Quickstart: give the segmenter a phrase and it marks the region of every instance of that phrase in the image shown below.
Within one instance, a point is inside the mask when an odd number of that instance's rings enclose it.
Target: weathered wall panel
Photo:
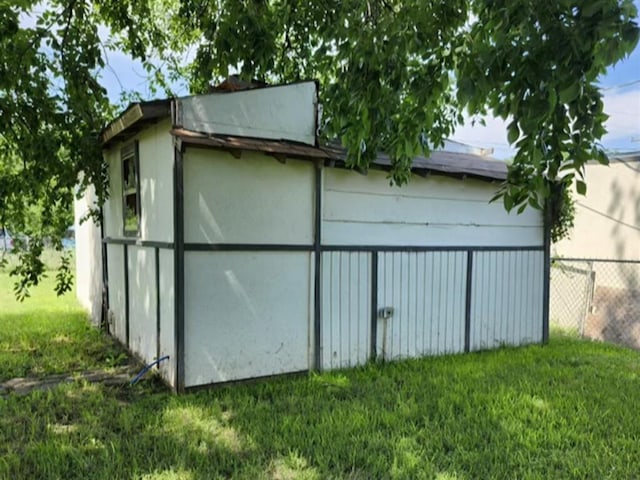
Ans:
[[[414,175],[409,183],[401,188],[390,186],[385,172],[371,171],[365,176],[347,170],[325,169],[323,196],[323,243],[330,245],[380,245],[465,246],[469,245],[486,246],[521,246],[542,245],[542,215],[534,209],[528,209],[520,215],[508,214],[499,202],[489,203],[498,185],[474,180],[459,180],[442,177],[423,178]]]
[[[145,363],[149,363],[156,359],[157,351],[157,328],[156,319],[157,305],[155,252],[155,248],[129,246],[128,256],[129,280],[129,316],[130,320],[129,341],[129,348],[139,356]]]
[[[105,236],[115,238],[123,238],[122,197],[122,181],[121,148],[138,139],[139,144],[140,184],[141,213],[139,239],[143,240],[173,242],[173,147],[169,121],[164,121],[150,127],[126,142],[116,144],[103,154],[109,166],[110,195],[104,205],[105,225]]]
[[[378,279],[378,308],[393,307],[393,316],[389,319],[378,318],[377,355],[383,358],[392,359],[413,357],[429,354],[439,354],[461,352],[464,348],[465,294],[466,278],[466,252],[384,252],[379,254]]]
[[[322,258],[322,324],[321,329],[322,369],[341,368],[364,364],[370,359],[371,309],[371,253],[357,252],[324,252]]]
[[[152,126],[136,137],[139,141],[140,163],[141,225],[140,237],[143,240],[147,240],[169,242],[173,241],[173,166],[174,160],[173,139],[169,132],[171,123],[167,120]]]
[[[542,251],[512,251],[510,252],[475,252],[473,260],[470,345],[472,350],[493,348],[502,345],[517,345],[542,341],[544,261]]]
[[[309,252],[185,252],[185,367],[186,387],[303,370],[308,369],[309,315],[312,287],[309,283]]]
[[[224,152],[210,150],[190,149],[185,154],[184,172],[185,212],[190,212],[185,217],[185,241],[197,243],[242,243],[311,244],[313,240],[313,182],[314,166],[309,162],[288,160],[284,166],[271,157],[256,153],[244,152],[239,160]]]
[[[110,333],[120,340],[121,342],[126,343],[126,316],[125,305],[126,303],[125,294],[124,252],[125,246],[121,245],[107,245],[107,259],[109,275],[109,318],[108,318]]]
[[[174,275],[174,250],[160,249],[159,253],[160,309],[160,357],[168,355],[170,358],[159,365],[159,369],[162,376],[170,385],[174,385],[176,368],[175,343],[175,302]]]
[[[280,140],[284,139],[314,145],[316,141],[316,82],[302,82],[296,84],[276,86],[268,88],[240,91],[231,93],[225,92],[181,98],[177,100],[178,124],[187,129],[200,132]]]

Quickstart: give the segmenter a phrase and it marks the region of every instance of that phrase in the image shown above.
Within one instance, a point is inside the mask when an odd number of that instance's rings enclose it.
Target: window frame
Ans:
[[[139,150],[138,140],[137,140],[121,148],[120,153],[121,178],[122,216],[122,220],[123,236],[132,237],[139,237],[140,233],[141,217],[140,173]],[[127,197],[131,195],[135,195],[136,207],[136,222],[135,231],[131,227],[127,229]],[[128,184],[125,174],[125,163],[130,161],[134,171],[134,187],[127,188]]]

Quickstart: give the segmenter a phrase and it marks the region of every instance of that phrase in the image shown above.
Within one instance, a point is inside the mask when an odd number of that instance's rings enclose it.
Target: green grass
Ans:
[[[548,345],[368,366],[358,369],[226,387],[173,397],[153,381],[132,387],[108,387],[76,383],[22,397],[0,397],[0,478],[193,479],[240,478],[252,479],[397,478],[471,479],[504,478],[640,479],[640,353],[630,350],[557,335]],[[14,307],[10,321],[0,312],[0,339],[4,342],[22,320],[32,318],[33,328],[69,316],[69,327],[71,340],[83,343],[89,334],[97,346],[109,344],[82,326],[82,316],[69,298],[58,302],[50,300],[37,307]],[[47,354],[68,364],[71,354],[52,349]],[[7,377],[5,362],[1,362],[0,376]],[[88,343],[75,351],[81,356]]]
[[[117,364],[123,360],[122,351],[117,348],[113,341],[90,326],[83,311],[79,309],[73,291],[58,298],[53,289],[56,275],[51,271],[40,285],[32,289],[30,297],[21,302],[16,301],[12,288],[14,281],[6,271],[0,271],[0,382],[14,377],[39,376],[105,367]]]

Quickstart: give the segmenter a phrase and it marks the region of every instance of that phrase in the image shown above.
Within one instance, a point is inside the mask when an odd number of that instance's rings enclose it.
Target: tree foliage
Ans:
[[[608,161],[598,142],[605,132],[602,96],[597,83],[599,75],[634,49],[638,40],[637,12],[631,0],[448,0],[143,0],[133,1],[47,0],[0,1],[0,223],[39,239],[48,236],[60,238],[68,222],[68,212],[79,177],[83,188],[93,183],[99,198],[105,198],[107,177],[96,135],[114,112],[98,74],[106,67],[106,50],[116,48],[145,63],[152,84],[169,92],[172,78],[187,77],[193,94],[206,91],[210,83],[237,71],[242,77],[281,82],[318,78],[324,115],[323,135],[331,139],[339,138],[348,150],[351,165],[366,169],[377,151],[384,150],[393,158],[392,181],[400,185],[408,181],[411,158],[440,146],[467,114],[472,118],[491,113],[508,121],[508,140],[518,150],[499,194],[506,208],[542,207],[556,183],[577,182],[577,191],[584,191],[583,170],[587,160]],[[31,205],[43,206],[37,226],[27,226]],[[195,52],[187,64],[182,61],[187,52]]]

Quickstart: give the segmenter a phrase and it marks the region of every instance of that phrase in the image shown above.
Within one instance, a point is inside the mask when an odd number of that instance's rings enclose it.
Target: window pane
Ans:
[[[123,217],[123,229],[125,234],[137,234],[139,225],[140,214],[139,193],[138,162],[138,152],[137,141],[121,149],[122,173]]]
[[[138,228],[137,196],[137,193],[125,195],[125,213],[125,224],[124,226],[125,232],[137,232]]]

